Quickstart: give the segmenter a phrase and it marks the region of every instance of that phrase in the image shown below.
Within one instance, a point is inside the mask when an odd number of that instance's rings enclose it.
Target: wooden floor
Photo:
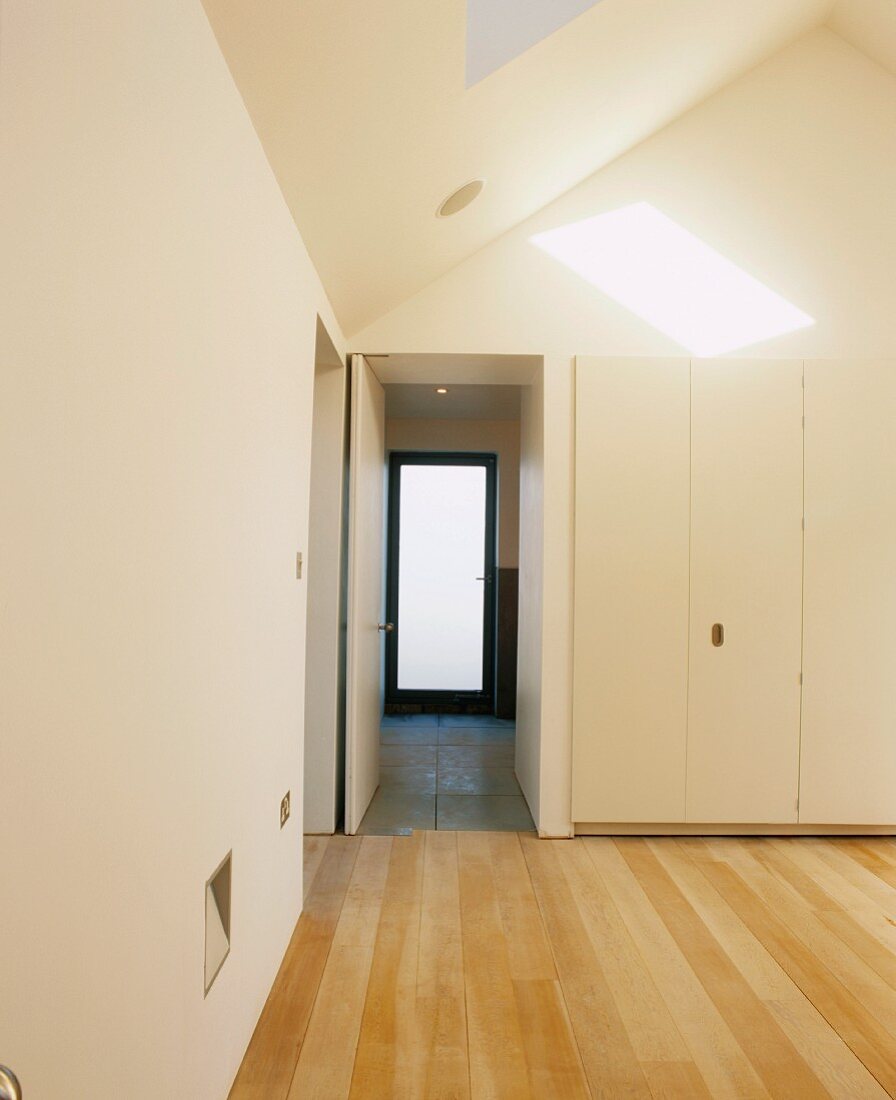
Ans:
[[[232,1100],[338,1100],[342,1098],[448,1098],[710,1097],[896,1097],[896,839],[586,839],[547,842],[526,834],[423,832],[407,837],[310,838],[306,843],[306,907],[231,1094]]]

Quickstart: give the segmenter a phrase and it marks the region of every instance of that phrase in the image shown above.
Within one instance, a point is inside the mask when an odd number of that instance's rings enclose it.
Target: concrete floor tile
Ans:
[[[508,795],[521,796],[521,791],[512,768],[496,767],[470,768],[459,768],[441,767],[438,772],[438,794],[499,795]]]
[[[454,746],[477,745],[513,745],[515,741],[515,732],[514,728],[490,727],[439,727],[438,732],[438,744],[443,745]]]
[[[437,817],[436,828],[444,830],[459,830],[534,831],[534,826],[525,801],[521,795],[511,796],[440,794],[437,801]]]
[[[433,794],[436,790],[436,765],[413,765],[385,766],[380,768],[380,787],[395,790],[400,790],[422,794]]]
[[[437,744],[440,730],[436,725],[421,728],[389,727],[381,728],[381,745],[430,745]]]
[[[380,767],[386,766],[435,765],[437,761],[437,745],[404,744],[380,746]]]
[[[500,719],[490,715],[483,715],[443,714],[438,716],[440,727],[474,727],[483,728],[488,727],[513,729],[515,725],[514,720]]]
[[[394,714],[383,716],[380,723],[382,728],[393,728],[400,727],[419,728],[427,726],[438,726],[440,716],[436,714]]]
[[[381,786],[377,791],[360,826],[359,833],[366,835],[404,835],[413,830],[431,830],[435,828],[435,794],[422,794]]]
[[[440,767],[465,768],[492,767],[514,767],[515,746],[512,744],[449,746],[440,745],[438,749],[438,762]]]

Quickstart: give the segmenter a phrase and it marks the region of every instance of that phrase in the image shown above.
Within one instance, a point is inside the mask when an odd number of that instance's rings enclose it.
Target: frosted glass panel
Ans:
[[[475,579],[485,573],[486,469],[480,466],[406,465],[401,467],[400,500],[397,687],[401,690],[437,690],[482,691],[482,677],[485,582]]]

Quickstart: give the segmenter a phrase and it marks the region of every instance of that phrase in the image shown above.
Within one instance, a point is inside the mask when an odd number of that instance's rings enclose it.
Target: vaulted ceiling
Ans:
[[[840,0],[834,7],[829,23],[829,27],[896,76],[896,3],[892,0]]]
[[[408,297],[717,90],[832,15],[832,0],[613,0],[567,5],[569,20],[556,30],[547,19],[541,39],[489,72],[494,50],[470,79],[466,0],[380,0],[371,4],[343,0],[204,0],[208,15],[283,192],[343,328],[349,336]],[[843,0],[835,7],[841,33],[867,38],[874,7],[896,8],[892,0]],[[451,218],[436,218],[436,208],[453,189],[478,176],[488,180],[483,193],[470,207]]]

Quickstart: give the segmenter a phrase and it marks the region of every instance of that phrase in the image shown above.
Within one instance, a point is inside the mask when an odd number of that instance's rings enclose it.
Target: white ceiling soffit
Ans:
[[[830,28],[896,76],[896,0],[838,0],[829,22]]]
[[[499,386],[530,385],[543,358],[535,355],[403,354],[366,355],[367,360],[381,384],[409,383],[432,385],[488,385]]]
[[[433,385],[399,383],[384,385],[386,416],[391,419],[450,419],[504,421],[518,421],[520,417],[520,387],[513,385],[449,385],[445,394],[439,394]]]
[[[586,11],[600,0],[529,0],[525,3],[515,0],[467,0],[466,55],[466,84],[468,88],[477,83]]]
[[[381,0],[373,5],[339,0],[203,0],[209,17],[287,202],[347,337],[352,335],[717,90],[822,21],[831,9],[827,0],[602,0],[470,89],[466,87],[466,0]],[[436,218],[435,209],[456,187],[474,178],[487,178],[485,190],[468,208],[451,218]]]

